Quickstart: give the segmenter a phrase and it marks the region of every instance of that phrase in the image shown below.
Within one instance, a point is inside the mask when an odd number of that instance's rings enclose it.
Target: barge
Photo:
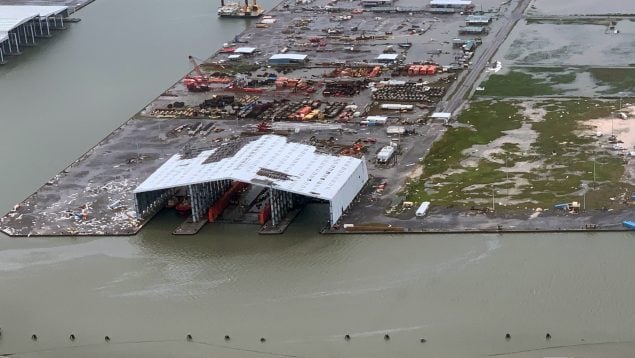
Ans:
[[[245,0],[244,5],[237,2],[232,2],[226,3],[222,0],[219,8],[217,12],[219,17],[232,18],[258,18],[264,14],[265,10],[253,0],[251,6],[248,1],[249,0]]]

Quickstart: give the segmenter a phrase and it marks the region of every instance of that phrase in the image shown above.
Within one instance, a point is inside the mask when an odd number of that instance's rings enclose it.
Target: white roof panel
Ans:
[[[239,47],[234,50],[234,54],[235,53],[252,54],[255,50],[256,52],[256,48],[252,47]]]
[[[376,59],[379,60],[395,60],[397,59],[399,55],[398,54],[390,53],[385,53],[387,54],[382,54],[378,55]]]
[[[451,112],[435,112],[429,117],[434,118],[448,119],[451,118],[452,114]]]
[[[0,5],[0,32],[7,32],[12,30],[16,27],[38,16],[42,17],[46,17],[58,14],[68,9],[68,6],[24,6],[18,5],[14,6],[8,5]]]
[[[271,55],[270,60],[282,59],[297,60],[305,60],[307,57],[307,55],[303,54],[276,54],[272,56]]]
[[[431,0],[429,5],[452,5],[463,6],[467,6],[472,4],[472,1],[468,0]]]
[[[339,190],[344,186],[355,171],[364,164],[362,160],[352,157],[330,155],[316,152],[316,148],[310,145],[288,142],[286,137],[274,135],[264,135],[245,144],[233,154],[217,160],[209,157],[218,151],[224,151],[231,148],[223,146],[203,151],[190,159],[183,159],[181,154],[174,155],[133,191],[137,193],[228,179],[264,186],[271,186],[277,189],[326,200],[331,200],[337,196]],[[227,146],[238,145],[229,142]]]

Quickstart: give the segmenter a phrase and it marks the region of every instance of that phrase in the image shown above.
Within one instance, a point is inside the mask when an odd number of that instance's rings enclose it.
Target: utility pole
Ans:
[[[506,184],[507,200],[507,204],[509,204],[509,177],[508,162],[508,158],[506,154],[505,158],[506,176]]]
[[[496,211],[495,210],[495,190],[493,186],[492,188],[492,212]]]
[[[596,154],[594,151],[593,162],[593,182],[594,190],[595,190],[597,186],[596,183]]]

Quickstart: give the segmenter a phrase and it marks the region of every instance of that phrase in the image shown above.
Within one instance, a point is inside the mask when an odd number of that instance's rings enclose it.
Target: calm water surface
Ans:
[[[255,235],[255,227],[210,225],[197,237],[175,238],[168,234],[180,221],[169,213],[163,213],[139,236],[124,238],[11,239],[0,235],[0,354],[17,353],[21,357],[199,356],[252,357],[285,355],[307,357],[479,357],[498,354],[511,357],[541,357],[554,354],[584,356],[632,356],[635,331],[634,237],[630,234],[560,235],[322,236],[315,234],[326,209],[320,206],[309,206],[284,236],[266,237]],[[1,167],[0,208],[9,209],[188,71],[187,53],[205,57],[245,26],[244,21],[217,21],[214,12],[217,5],[208,1],[125,0],[99,0],[77,14],[83,21],[0,68],[0,163]],[[70,333],[77,335],[75,343],[67,340]],[[185,342],[187,333],[193,334],[193,342]],[[513,335],[510,341],[503,339],[507,331]],[[29,338],[37,333],[37,343]],[[351,334],[349,343],[342,337]]]

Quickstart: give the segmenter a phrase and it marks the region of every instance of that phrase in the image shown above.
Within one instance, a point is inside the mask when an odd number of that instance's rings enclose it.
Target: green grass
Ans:
[[[561,67],[515,67],[524,71],[532,73],[558,73],[563,72],[563,68]]]
[[[551,83],[562,84],[566,84],[573,83],[578,75],[574,72],[564,72],[566,73],[562,73],[555,75],[550,75],[548,78]]]
[[[553,88],[551,84],[543,79],[539,79],[530,74],[512,69],[509,73],[502,75],[494,74],[490,76],[488,80],[482,85],[485,89],[479,94],[486,96],[494,96],[507,97],[511,96],[524,97],[547,95],[554,95],[560,93]]]
[[[594,79],[600,84],[610,86],[610,90],[604,92],[605,94],[623,92],[632,92],[635,87],[635,68],[590,68],[589,71]]]
[[[591,18],[575,18],[567,19],[569,18],[553,19],[541,19],[531,18],[526,20],[528,24],[544,24],[567,25],[602,25],[607,26],[609,22],[608,20],[604,18],[595,19]]]
[[[592,183],[595,163],[595,178],[600,186],[587,196],[587,209],[619,208],[622,200],[609,200],[631,193],[635,187],[621,182],[624,171],[624,163],[622,159],[597,146],[596,137],[579,135],[584,126],[584,120],[608,116],[615,105],[612,101],[572,100],[567,101],[544,101],[533,105],[549,110],[543,121],[531,122],[538,136],[530,151],[526,153],[515,143],[503,143],[499,152],[487,158],[480,158],[476,167],[463,167],[460,162],[467,158],[461,152],[475,145],[486,144],[504,135],[503,131],[519,128],[524,123],[515,103],[504,101],[487,101],[473,102],[470,108],[459,116],[458,121],[471,127],[450,128],[441,139],[433,145],[424,161],[423,175],[419,180],[410,182],[402,194],[411,202],[431,201],[437,205],[468,208],[472,206],[488,206],[494,190],[501,201],[509,199],[522,204],[513,204],[508,207],[498,207],[498,211],[510,212],[536,207],[551,208],[555,203],[581,201],[580,192],[583,183]],[[506,172],[506,168],[512,168],[519,162],[535,163],[532,172]],[[523,179],[522,186],[518,184]]]
[[[612,103],[608,102],[580,100],[553,102],[555,101],[543,102],[543,105],[548,111],[544,121],[533,124],[533,129],[540,133],[534,145],[534,147],[539,155],[550,156],[554,154],[561,155],[568,152],[577,151],[587,145],[591,144],[594,140],[590,138],[586,138],[579,135],[574,131],[582,129],[580,121],[596,118],[605,117],[611,114],[612,107]]]
[[[506,102],[473,102],[470,107],[459,116],[458,121],[472,126],[472,128],[461,127],[457,128],[450,128],[441,139],[434,143],[429,153],[424,160],[424,171],[426,176],[443,173],[449,168],[458,167],[462,151],[476,144],[486,144],[502,135],[502,131],[520,128],[522,118],[514,105]]]

